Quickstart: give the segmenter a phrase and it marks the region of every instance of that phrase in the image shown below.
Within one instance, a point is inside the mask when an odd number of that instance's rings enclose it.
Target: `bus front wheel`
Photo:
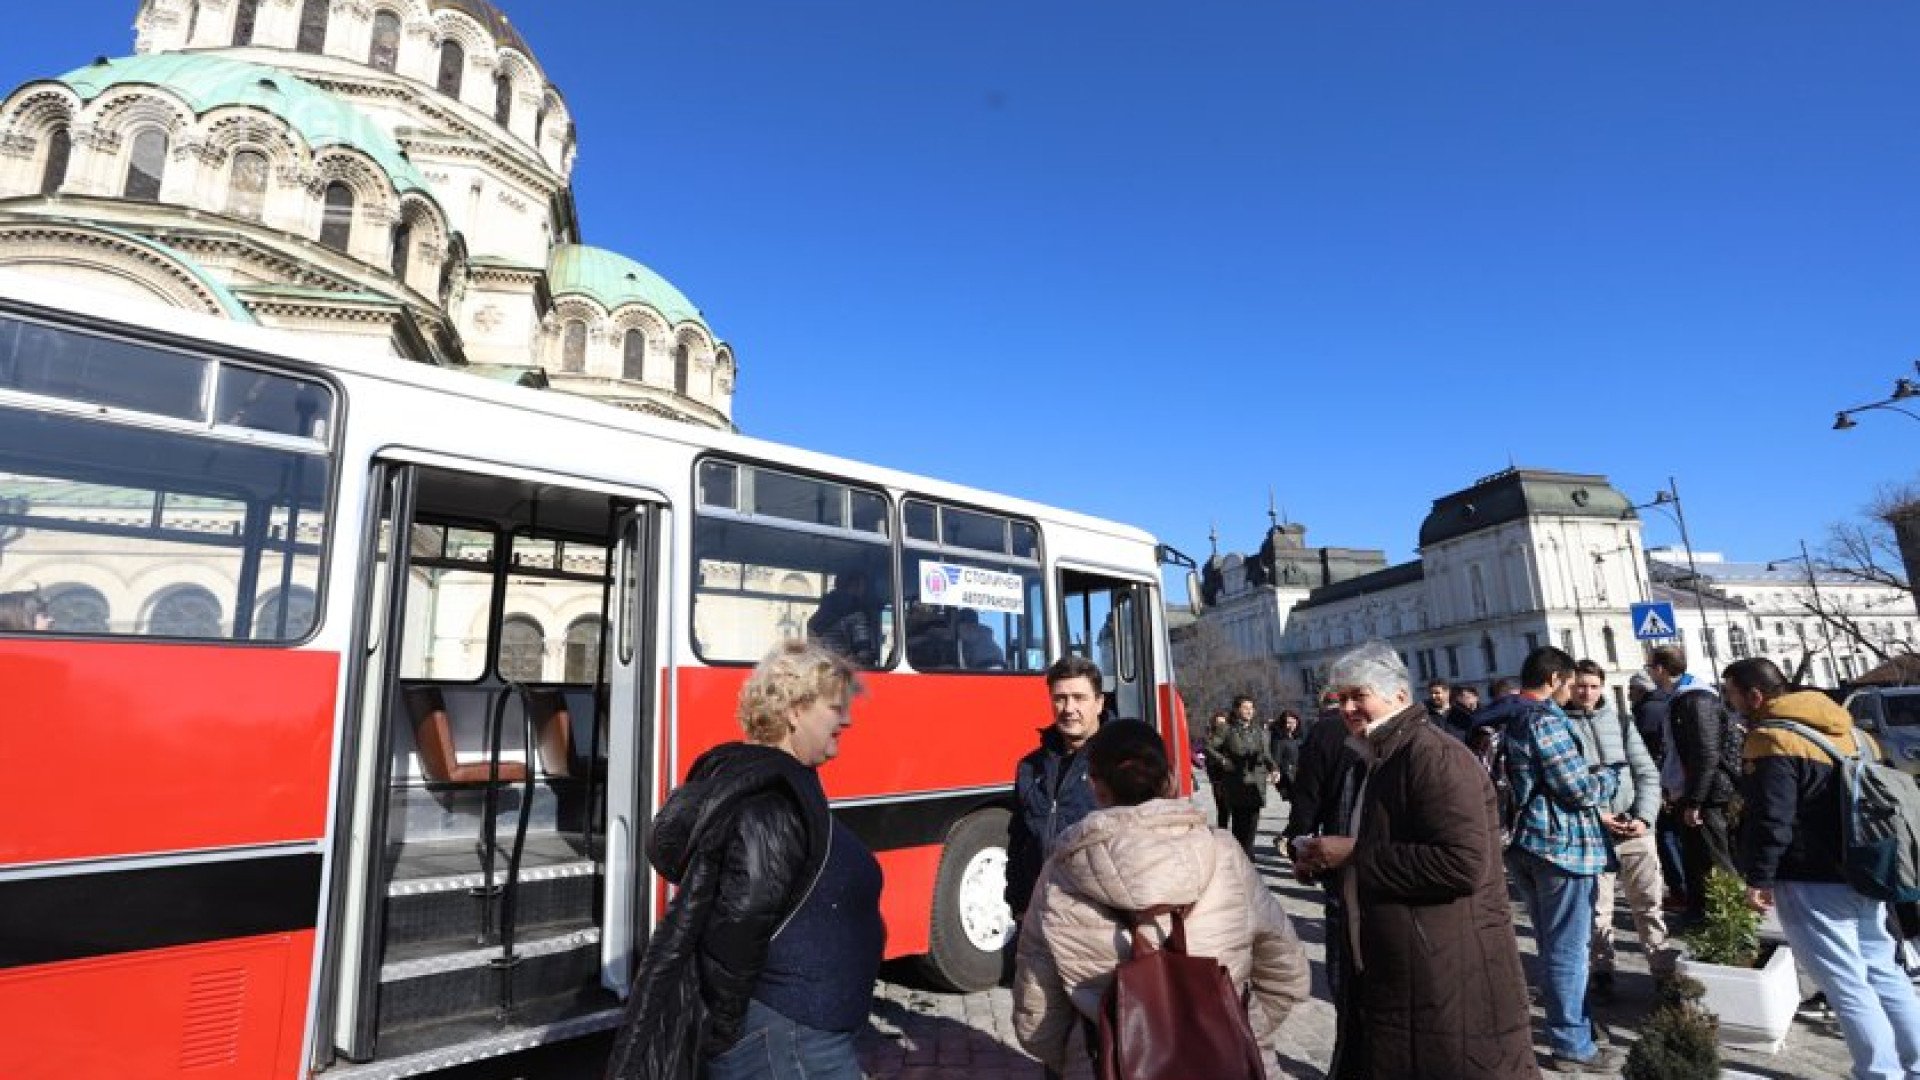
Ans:
[[[966,992],[988,989],[999,983],[1006,965],[1005,948],[1013,937],[1014,925],[1004,897],[1010,812],[998,807],[980,810],[959,821],[949,833],[940,860],[932,903],[926,971],[932,979],[950,989]]]

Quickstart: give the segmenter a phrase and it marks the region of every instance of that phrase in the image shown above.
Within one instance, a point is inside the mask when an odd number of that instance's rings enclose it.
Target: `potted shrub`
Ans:
[[[1791,951],[1784,942],[1761,942],[1759,931],[1761,916],[1746,905],[1744,881],[1716,868],[1708,877],[1702,925],[1684,937],[1689,951],[1680,968],[1683,975],[1703,985],[1702,1006],[1717,1017],[1721,1042],[1729,1045],[1764,1048],[1776,1052],[1790,1028],[1799,995]]]
[[[1692,978],[1678,977],[1662,981],[1654,1011],[1650,1014],[1624,1064],[1623,1080],[1715,1080],[1722,1075],[1716,1017],[1699,1004],[1704,992],[1702,984]]]

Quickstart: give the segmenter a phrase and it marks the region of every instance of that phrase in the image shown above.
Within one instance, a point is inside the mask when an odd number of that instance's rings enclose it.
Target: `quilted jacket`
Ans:
[[[1218,958],[1238,987],[1250,987],[1249,1018],[1256,1037],[1267,1043],[1293,1006],[1306,998],[1310,985],[1308,961],[1287,915],[1228,832],[1209,828],[1204,814],[1185,800],[1153,800],[1139,806],[1096,810],[1062,838],[1040,879],[1020,933],[1013,995],[1015,1031],[1023,1046],[1043,1063],[1064,1071],[1069,1039],[1080,1017],[1097,1017],[1099,1001],[1131,941],[1115,913],[1165,905],[1192,906],[1185,920],[1189,953]],[[1170,928],[1170,919],[1162,917],[1153,936],[1158,943]]]

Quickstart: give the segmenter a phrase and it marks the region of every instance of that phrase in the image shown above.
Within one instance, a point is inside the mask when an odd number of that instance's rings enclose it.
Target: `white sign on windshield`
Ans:
[[[1024,614],[1025,600],[1024,582],[1021,575],[956,564],[923,561],[920,565],[921,602],[931,605],[966,608],[1019,615]]]

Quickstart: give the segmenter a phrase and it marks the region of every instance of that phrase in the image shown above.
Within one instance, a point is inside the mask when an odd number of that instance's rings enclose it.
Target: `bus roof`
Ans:
[[[0,268],[0,301],[80,320],[97,328],[182,339],[369,379],[414,386],[523,411],[642,434],[699,449],[709,449],[820,473],[834,474],[943,499],[986,506],[1150,545],[1155,539],[1134,526],[1012,496],[748,436],[648,416],[575,395],[526,388],[414,362],[369,348],[354,350],[350,341],[238,323],[162,304],[130,302],[129,298]]]

